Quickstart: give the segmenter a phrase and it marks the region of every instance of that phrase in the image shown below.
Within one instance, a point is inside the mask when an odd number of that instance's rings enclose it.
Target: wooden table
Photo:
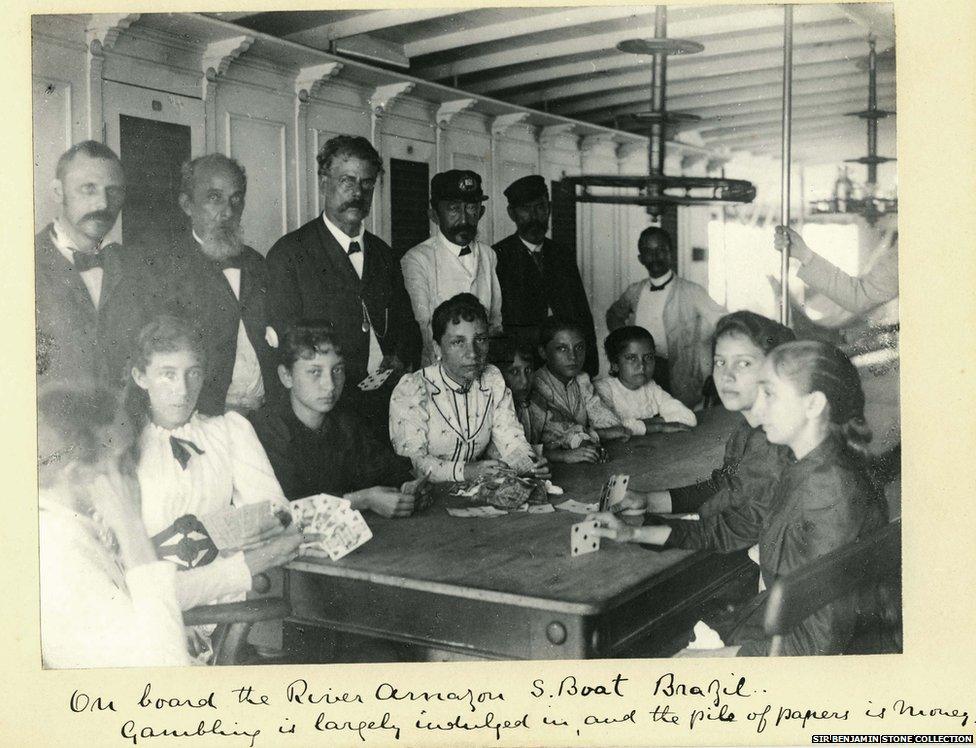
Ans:
[[[494,518],[454,518],[439,503],[409,519],[389,520],[368,516],[374,539],[339,562],[310,557],[299,558],[287,568],[292,615],[285,625],[285,644],[297,661],[321,628],[486,658],[554,659],[623,656],[643,642],[671,637],[676,627],[694,623],[703,604],[752,565],[742,554],[725,555],[671,549],[663,552],[604,540],[599,552],[575,558],[570,557],[570,526],[583,517],[563,510],[545,514],[516,513]],[[607,475],[627,472],[636,488],[678,486],[702,477],[721,462],[725,441],[736,417],[722,410],[711,412],[694,432],[643,437],[609,447],[614,461],[604,465],[555,465],[553,481],[565,489],[565,497],[584,502],[596,501]]]

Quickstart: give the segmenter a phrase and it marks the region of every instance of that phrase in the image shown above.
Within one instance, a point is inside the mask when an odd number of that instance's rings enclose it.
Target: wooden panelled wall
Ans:
[[[324,141],[339,133],[370,137],[386,161],[396,158],[428,162],[431,174],[450,168],[472,169],[481,175],[490,200],[480,228],[481,239],[491,244],[513,232],[502,191],[514,178],[540,172],[549,181],[581,173],[644,173],[647,153],[637,144],[620,145],[610,134],[579,138],[570,125],[541,128],[521,124],[493,129],[491,118],[477,111],[477,105],[437,121],[438,104],[405,94],[391,96],[374,128],[370,99],[376,88],[344,77],[340,66],[300,94],[294,71],[242,53],[231,58],[216,79],[208,82],[201,72],[199,49],[180,39],[137,26],[125,29],[104,54],[94,60],[88,52],[85,16],[34,16],[33,43],[35,191],[35,221],[38,228],[51,220],[56,211],[49,190],[57,157],[74,142],[93,136],[118,149],[118,115],[123,114],[190,125],[194,156],[217,150],[239,160],[248,172],[248,192],[243,224],[247,242],[263,253],[281,236],[320,212],[315,156]],[[628,284],[645,276],[636,259],[636,237],[649,222],[646,212],[636,207],[586,204],[577,211],[578,260],[602,340],[604,311]],[[706,283],[707,262],[691,262],[691,245],[701,246],[708,209],[680,209],[679,225],[688,229],[679,238],[679,274]],[[389,182],[384,180],[375,197],[370,229],[385,239],[390,239]],[[668,172],[703,174],[704,164],[682,164],[680,156],[669,154]]]

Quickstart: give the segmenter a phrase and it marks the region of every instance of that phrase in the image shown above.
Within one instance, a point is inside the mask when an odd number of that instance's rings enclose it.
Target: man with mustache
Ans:
[[[550,316],[578,324],[585,332],[586,352],[585,371],[592,377],[598,373],[599,359],[592,315],[576,262],[575,247],[561,247],[546,236],[551,212],[548,190],[543,176],[531,175],[516,180],[503,191],[508,201],[508,214],[516,226],[516,232],[492,246],[497,254],[497,273],[502,295],[502,316],[505,332],[519,341],[536,348],[539,326]]]
[[[232,409],[245,415],[261,406],[276,382],[274,347],[276,340],[267,322],[266,305],[268,282],[265,260],[257,251],[242,242],[241,227],[247,184],[246,174],[238,162],[219,153],[213,153],[188,162],[182,166],[179,205],[190,221],[186,230],[162,261],[163,271],[160,283],[164,310],[190,321],[201,331],[207,355],[206,378],[196,406],[201,413],[218,416]]]
[[[278,240],[268,253],[270,318],[280,340],[300,319],[329,322],[345,362],[347,387],[338,407],[358,414],[372,433],[388,442],[388,411],[390,394],[402,374],[419,364],[420,337],[395,253],[382,239],[365,230],[364,222],[370,211],[377,181],[383,170],[383,159],[365,137],[341,135],[328,140],[317,154],[319,189],[324,208],[321,215]],[[380,387],[365,391],[356,386],[370,375],[388,370],[392,371]]]
[[[705,289],[696,283],[677,277],[673,269],[673,247],[671,237],[665,229],[651,226],[642,231],[638,241],[639,262],[647,269],[649,278],[630,285],[606,312],[607,327],[611,331],[628,324],[646,328],[654,338],[656,355],[654,381],[688,407],[694,407],[702,398],[702,386],[712,370],[711,338],[718,320],[727,311],[710,297]]]
[[[465,170],[450,170],[433,176],[430,188],[430,217],[438,226],[435,235],[409,250],[400,261],[404,279],[423,338],[423,365],[434,363],[436,357],[431,326],[432,313],[442,303],[460,293],[472,293],[488,311],[490,333],[502,332],[502,296],[496,271],[497,257],[490,247],[477,240],[478,224],[485,212],[483,202],[489,198],[483,193],[481,177],[476,172]]]
[[[118,391],[127,376],[128,347],[147,315],[145,303],[149,269],[139,252],[115,244],[103,245],[103,240],[115,223],[125,199],[125,178],[119,158],[111,149],[98,141],[85,141],[72,146],[58,161],[51,192],[58,205],[58,217],[35,236],[35,283],[38,385],[55,379],[77,381],[85,379]]]

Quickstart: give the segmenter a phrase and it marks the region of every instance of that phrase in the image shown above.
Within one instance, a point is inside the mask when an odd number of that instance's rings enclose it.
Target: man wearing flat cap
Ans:
[[[587,352],[584,370],[593,377],[598,371],[598,353],[592,316],[576,262],[575,248],[559,246],[546,236],[550,215],[549,193],[544,178],[538,175],[530,175],[516,180],[503,191],[508,201],[508,214],[516,226],[516,233],[496,243],[493,248],[497,254],[497,274],[502,293],[502,316],[505,333],[535,346],[539,327],[549,315],[577,323],[585,332]]]
[[[502,319],[502,296],[496,272],[496,255],[489,246],[477,240],[478,224],[485,212],[484,201],[489,198],[482,192],[482,180],[476,172],[464,170],[450,170],[435,175],[431,181],[430,216],[438,228],[433,236],[409,250],[401,260],[404,282],[412,303],[414,314],[423,336],[423,364],[428,365],[435,361],[431,324],[432,313],[441,303],[460,293],[467,292],[476,296],[488,312],[490,332],[500,332]]]

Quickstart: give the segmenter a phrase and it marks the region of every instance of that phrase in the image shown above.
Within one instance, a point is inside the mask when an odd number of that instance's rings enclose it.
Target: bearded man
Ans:
[[[221,414],[231,409],[244,414],[260,407],[276,383],[274,347],[278,341],[268,325],[265,304],[268,282],[265,260],[257,251],[243,243],[240,222],[244,210],[247,183],[245,171],[237,161],[215,152],[183,164],[178,204],[189,219],[189,229],[161,262],[162,268],[159,290],[163,297],[162,310],[183,317],[198,327],[204,339],[207,354],[205,382],[198,401],[198,411],[207,414]]]

